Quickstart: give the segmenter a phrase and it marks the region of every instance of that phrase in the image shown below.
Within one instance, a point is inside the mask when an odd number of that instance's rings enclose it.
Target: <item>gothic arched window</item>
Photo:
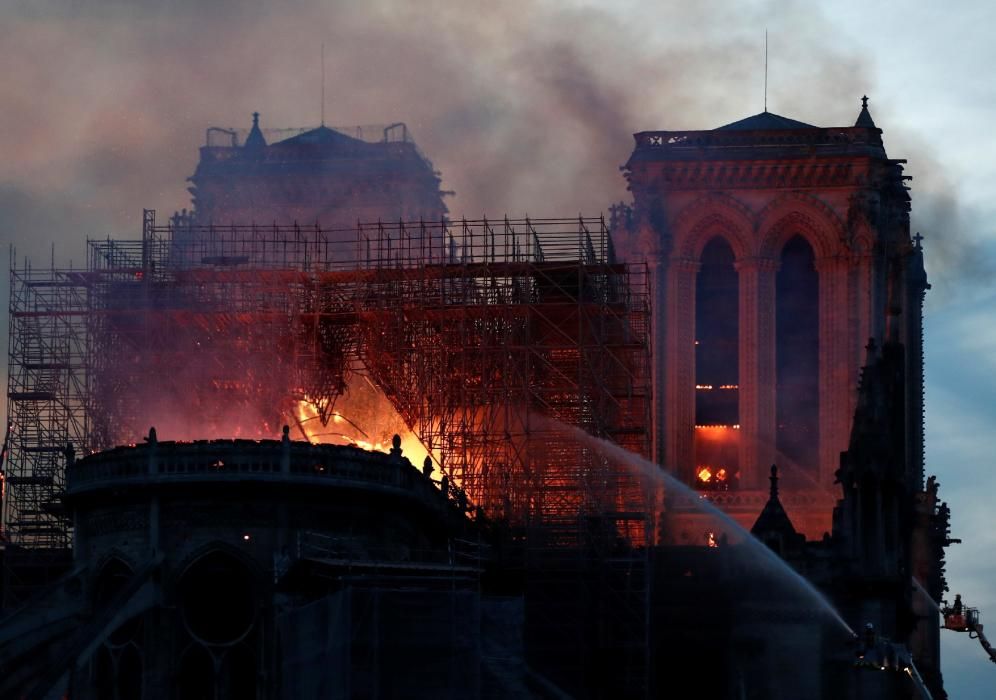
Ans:
[[[696,281],[695,318],[695,483],[698,488],[709,490],[728,490],[737,486],[739,479],[739,281],[734,264],[734,254],[726,240],[718,236],[711,239],[704,248],[700,260],[701,264]]]
[[[819,365],[819,282],[812,248],[802,236],[796,235],[785,244],[780,255],[780,266],[776,279],[776,460],[786,482],[790,485],[810,485],[818,473],[819,413],[818,369]]]
[[[187,633],[177,679],[178,697],[189,698],[234,697],[252,699],[258,695],[258,667],[256,651],[260,636],[259,631],[256,584],[251,573],[244,564],[226,552],[214,551],[200,558],[184,572],[178,584],[179,610]]]
[[[93,674],[94,687],[99,696],[110,700],[141,699],[143,687],[142,618],[138,616],[125,621],[110,633],[96,653]],[[108,614],[120,603],[119,596],[133,578],[133,570],[119,558],[112,558],[103,565],[95,581],[93,592],[93,606],[98,615]]]

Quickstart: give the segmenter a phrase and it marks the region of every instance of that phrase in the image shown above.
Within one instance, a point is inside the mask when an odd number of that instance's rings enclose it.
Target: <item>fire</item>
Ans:
[[[740,424],[712,424],[710,425],[696,425],[694,434],[696,466],[694,473],[695,485],[701,490],[724,491],[739,488],[739,456]]]
[[[365,450],[387,452],[391,449],[393,436],[397,434],[401,439],[402,454],[419,468],[429,453],[418,438],[409,428],[390,402],[367,378],[361,375],[354,375],[343,395],[336,400],[334,412],[327,424],[323,424],[314,401],[307,394],[292,404],[291,430],[299,437],[317,444],[353,445]]]
[[[731,488],[736,488],[740,477],[739,471],[731,471],[724,466],[717,467],[709,465],[700,465],[697,467],[696,478],[698,487],[707,490],[727,490]]]
[[[714,468],[710,466],[705,465],[700,467],[696,475],[699,481],[703,483],[708,483],[712,481],[720,483],[727,481],[729,474],[728,470],[723,467]]]

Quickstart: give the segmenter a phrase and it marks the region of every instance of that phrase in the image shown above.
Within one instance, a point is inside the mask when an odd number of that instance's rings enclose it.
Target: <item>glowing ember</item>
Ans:
[[[311,397],[305,395],[293,404],[289,423],[296,436],[317,444],[353,445],[365,450],[387,452],[391,449],[393,436],[397,433],[401,438],[401,447],[403,455],[420,468],[428,452],[417,437],[409,428],[387,398],[363,375],[354,375],[342,396],[337,399],[334,410],[327,424],[323,424],[317,407]]]

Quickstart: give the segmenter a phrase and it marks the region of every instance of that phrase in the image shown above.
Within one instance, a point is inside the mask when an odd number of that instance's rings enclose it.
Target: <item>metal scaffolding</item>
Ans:
[[[274,438],[303,401],[324,425],[337,418],[336,406],[358,379],[377,386],[442,471],[441,487],[472,516],[505,523],[514,539],[524,535],[530,657],[570,683],[588,683],[610,664],[617,670],[619,697],[641,697],[648,687],[649,546],[655,534],[654,509],[635,474],[570,433],[576,427],[647,457],[650,453],[649,282],[646,267],[617,263],[603,219],[561,219],[359,224],[350,230],[270,226],[197,227],[181,216],[161,226],[147,210],[141,240],[90,240],[86,269],[11,269],[9,414],[13,423],[3,515],[8,539],[33,557],[68,546],[72,533],[61,507],[67,444],[81,454],[140,441],[153,424],[166,439]],[[600,622],[593,627],[584,622],[593,611]],[[7,581],[20,578],[9,563]]]
[[[337,400],[354,376],[363,372],[381,389],[469,505],[518,526],[543,525],[552,544],[561,523],[570,539],[579,519],[595,513],[647,511],[636,479],[563,433],[563,423],[614,441],[643,456],[649,453],[648,275],[644,267],[616,263],[603,219],[563,219],[359,224],[350,230],[270,226],[197,227],[177,218],[163,226],[147,211],[141,240],[91,240],[86,270],[11,270],[10,416],[14,424],[5,512],[7,532],[12,541],[51,547],[67,543],[70,535],[56,507],[62,486],[61,457],[67,443],[84,452],[135,442],[148,432],[150,414],[173,415],[196,422],[202,438],[231,436],[235,419],[240,437],[275,437],[291,403],[306,399],[328,423]],[[647,527],[626,527],[623,536],[636,545],[645,542]]]
[[[87,290],[70,270],[34,269],[26,265],[21,269],[12,269],[10,279],[8,378],[8,419],[10,423],[10,439],[4,478],[3,519],[4,531],[11,541],[46,548],[66,548],[69,543],[69,533],[60,498],[65,484],[64,462],[67,445],[89,445],[89,354],[87,327],[89,312]]]

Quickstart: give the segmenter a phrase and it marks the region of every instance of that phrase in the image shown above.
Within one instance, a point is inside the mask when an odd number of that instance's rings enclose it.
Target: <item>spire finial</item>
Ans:
[[[916,250],[922,250],[922,243],[923,237],[918,231],[913,238]]]
[[[259,112],[255,110],[252,114],[252,126],[246,139],[244,146],[251,150],[259,150],[266,146],[265,140],[259,127]]]
[[[861,97],[862,107],[855,123],[855,127],[868,128],[877,128],[868,110],[868,99],[867,94]]]
[[[772,464],[769,477],[770,485],[770,499],[775,501],[778,497],[778,483],[779,479],[776,465]]]

